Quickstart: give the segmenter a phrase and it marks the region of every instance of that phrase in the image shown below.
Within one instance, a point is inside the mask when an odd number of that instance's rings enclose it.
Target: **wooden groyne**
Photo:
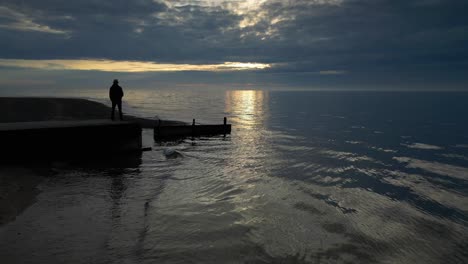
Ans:
[[[16,160],[26,158],[38,159],[47,157],[67,157],[84,158],[113,153],[120,153],[132,151],[140,151],[142,146],[141,126],[135,122],[116,121],[104,120],[85,120],[83,121],[55,121],[33,122],[5,123],[0,123],[0,157],[2,161],[9,160]]]
[[[154,128],[154,140],[158,141],[163,140],[167,140],[179,138],[192,137],[208,136],[219,135],[226,135],[231,133],[231,124],[227,124],[227,120],[225,117],[223,124],[218,125],[214,124],[208,125],[196,124],[195,119],[193,119],[192,125],[165,125],[158,122]]]

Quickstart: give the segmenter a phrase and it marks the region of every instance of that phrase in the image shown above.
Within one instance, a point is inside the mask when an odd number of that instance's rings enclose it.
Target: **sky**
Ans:
[[[238,89],[337,89],[416,90],[420,89],[439,90],[468,90],[468,0],[207,0],[86,0],[74,1],[52,0],[0,0],[0,85],[1,89],[19,90],[27,88],[98,89],[111,83],[116,77],[125,85],[144,89],[189,87],[200,89],[208,87]]]

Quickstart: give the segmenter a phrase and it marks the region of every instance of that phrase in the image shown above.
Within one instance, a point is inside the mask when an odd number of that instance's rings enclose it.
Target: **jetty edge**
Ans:
[[[141,152],[141,134],[142,128],[154,129],[155,121],[151,119],[124,115],[124,121],[113,121],[109,119],[111,111],[110,107],[99,102],[78,98],[34,97],[0,97],[0,163],[21,163],[25,161],[45,160],[92,159],[99,160],[103,158],[111,158],[118,154],[136,150]],[[165,124],[187,124],[180,121],[164,120]]]
[[[141,151],[142,145],[142,128],[137,122],[129,121],[124,121],[118,122],[107,120],[81,120],[77,121],[46,121],[32,122],[0,123],[0,159],[3,161],[10,161],[20,159],[63,158],[81,158],[98,157],[101,155],[110,155],[130,152]]]
[[[181,138],[192,137],[210,136],[219,135],[226,135],[231,133],[231,124],[226,123],[228,118],[224,117],[223,124],[220,125],[216,124],[197,124],[194,118],[191,125],[185,125],[175,124],[169,125],[164,122],[158,121],[154,128],[154,141],[163,141]]]

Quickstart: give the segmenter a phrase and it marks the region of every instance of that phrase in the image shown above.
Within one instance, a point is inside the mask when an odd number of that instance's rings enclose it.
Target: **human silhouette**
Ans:
[[[114,120],[114,116],[115,108],[117,105],[119,112],[120,120],[123,120],[122,107],[122,97],[124,96],[123,89],[118,85],[118,81],[116,78],[113,82],[113,84],[110,88],[109,92],[109,96],[112,103],[112,108],[111,119]]]

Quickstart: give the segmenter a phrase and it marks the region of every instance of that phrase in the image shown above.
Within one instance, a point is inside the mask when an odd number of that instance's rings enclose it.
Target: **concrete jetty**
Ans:
[[[83,120],[81,121],[52,121],[30,122],[6,123],[0,123],[0,155],[1,161],[18,160],[25,158],[29,158],[36,159],[54,157],[71,157],[80,158],[93,157],[104,154],[128,152],[131,151],[140,151],[142,146],[141,126],[135,122],[103,120]]]

